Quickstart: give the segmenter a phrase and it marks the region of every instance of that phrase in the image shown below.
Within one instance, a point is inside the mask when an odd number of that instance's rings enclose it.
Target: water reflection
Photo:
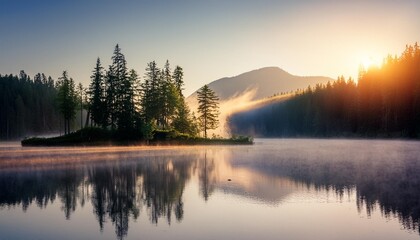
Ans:
[[[275,177],[286,177],[294,181],[319,190],[334,191],[341,199],[345,194],[350,195],[352,188],[356,190],[357,207],[360,212],[364,209],[369,217],[377,206],[383,215],[388,218],[392,216],[398,218],[404,228],[419,231],[420,207],[420,162],[420,142],[392,141],[370,141],[328,140],[320,140],[321,144],[313,144],[313,140],[308,140],[299,144],[311,144],[315,145],[307,148],[291,147],[285,147],[274,153],[262,153],[259,158],[249,157],[254,154],[242,154],[236,155],[236,159],[242,159],[233,161],[230,163],[249,166],[254,169]]]
[[[184,190],[188,182],[196,177],[198,181],[200,194],[204,201],[211,201],[212,196],[216,191],[239,196],[277,206],[293,192],[311,188],[320,191],[334,191],[339,197],[350,196],[352,191],[356,191],[357,208],[360,212],[365,211],[369,216],[378,207],[386,218],[398,218],[404,228],[418,230],[420,215],[420,162],[416,142],[387,151],[394,154],[373,156],[371,150],[362,148],[363,143],[351,147],[361,147],[358,153],[346,154],[347,148],[329,143],[321,148],[315,146],[309,150],[303,150],[299,147],[276,145],[229,147],[197,148],[180,151],[168,150],[155,151],[151,150],[111,152],[102,154],[98,151],[78,152],[76,157],[60,150],[54,154],[31,156],[30,167],[7,163],[0,172],[0,209],[20,206],[24,211],[32,204],[44,209],[53,204],[60,204],[64,217],[69,220],[75,211],[82,209],[87,202],[91,204],[101,232],[106,222],[110,221],[114,227],[116,236],[121,239],[127,235],[131,219],[136,220],[142,215],[146,215],[151,223],[156,225],[164,220],[169,225],[174,221],[182,222],[184,215]],[[15,161],[28,158],[27,153],[11,154]],[[5,153],[1,153],[0,162],[9,160]],[[45,160],[53,156],[54,164]]]
[[[210,158],[208,159],[207,155],[207,151],[205,151],[204,156],[204,160],[199,162],[199,174],[200,192],[206,202],[209,198],[209,197],[213,192],[215,188],[216,178],[215,166],[215,162],[214,158]]]
[[[34,171],[10,170],[0,172],[0,206],[14,206],[21,205],[24,211],[33,203],[42,209],[58,200],[61,204],[61,208],[66,219],[70,219],[72,214],[80,205],[82,209],[86,201],[91,201],[94,213],[99,224],[100,231],[102,230],[105,222],[109,219],[115,227],[115,232],[118,238],[122,238],[127,235],[130,218],[137,219],[140,214],[142,207],[145,207],[151,223],[157,224],[160,218],[165,218],[169,225],[173,218],[181,222],[183,216],[183,203],[182,196],[186,181],[190,178],[193,159],[161,156],[155,156],[150,158],[138,157],[134,163],[127,160],[133,160],[122,155],[126,160],[108,163],[104,165],[88,164],[61,170],[51,169]]]

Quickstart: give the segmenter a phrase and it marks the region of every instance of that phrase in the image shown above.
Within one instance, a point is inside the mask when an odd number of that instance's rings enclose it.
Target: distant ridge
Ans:
[[[309,76],[305,77],[293,75],[277,67],[267,67],[251,71],[232,77],[227,77],[216,80],[208,84],[209,87],[216,92],[216,93],[222,101],[241,95],[251,90],[256,91],[250,100],[257,100],[275,95],[282,92],[287,92],[294,91],[298,89],[306,89],[309,85],[314,86],[319,83],[325,84],[329,81],[335,81],[332,78],[320,76]],[[187,100],[189,101],[196,97],[196,92],[195,92],[189,96]]]

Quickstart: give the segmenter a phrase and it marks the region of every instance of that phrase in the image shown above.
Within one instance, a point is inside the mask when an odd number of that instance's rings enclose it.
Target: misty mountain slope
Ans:
[[[319,83],[325,84],[329,81],[333,82],[333,78],[323,77],[307,77],[295,76],[277,67],[267,67],[241,74],[237,76],[224,78],[211,82],[208,86],[217,93],[220,99],[220,103],[219,128],[209,133],[228,137],[231,131],[229,124],[226,120],[234,113],[254,109],[264,109],[277,103],[288,99],[292,94],[275,95],[280,93],[293,92],[299,89],[306,89],[309,85],[314,86]],[[193,112],[197,112],[198,105],[196,91],[185,100]]]
[[[309,85],[314,86],[318,83],[326,83],[329,81],[334,81],[334,79],[328,77],[316,76],[302,77],[293,75],[277,67],[266,67],[263,68],[244,73],[233,77],[227,77],[211,82],[208,86],[213,90],[214,90],[221,100],[226,100],[245,93],[252,90],[253,94],[249,100],[256,100],[271,96],[283,92],[287,92],[294,91],[298,89],[306,89]],[[188,101],[192,98],[196,98],[196,92],[188,97]]]

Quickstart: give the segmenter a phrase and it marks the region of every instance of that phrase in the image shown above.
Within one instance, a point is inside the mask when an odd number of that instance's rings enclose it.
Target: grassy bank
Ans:
[[[157,130],[153,132],[153,138],[147,140],[143,138],[140,132],[131,131],[129,132],[120,132],[96,128],[84,128],[84,129],[62,136],[47,138],[37,138],[37,137],[25,139],[21,142],[22,146],[96,146],[117,145],[121,145],[125,146],[130,145],[205,145],[219,145],[226,144],[224,145],[234,144],[232,145],[241,144],[253,144],[253,139],[250,137],[243,137],[243,136],[228,138],[210,138],[193,137],[185,134],[181,134],[174,131],[167,131]]]

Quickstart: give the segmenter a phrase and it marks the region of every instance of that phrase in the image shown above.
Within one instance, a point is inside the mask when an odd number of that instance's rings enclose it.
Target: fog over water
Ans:
[[[0,143],[0,239],[20,239],[24,238],[47,239],[103,238],[136,239],[277,239],[281,237],[287,239],[419,239],[420,197],[420,142],[391,140],[257,139],[253,146],[113,147],[85,147],[23,148],[13,143]]]

